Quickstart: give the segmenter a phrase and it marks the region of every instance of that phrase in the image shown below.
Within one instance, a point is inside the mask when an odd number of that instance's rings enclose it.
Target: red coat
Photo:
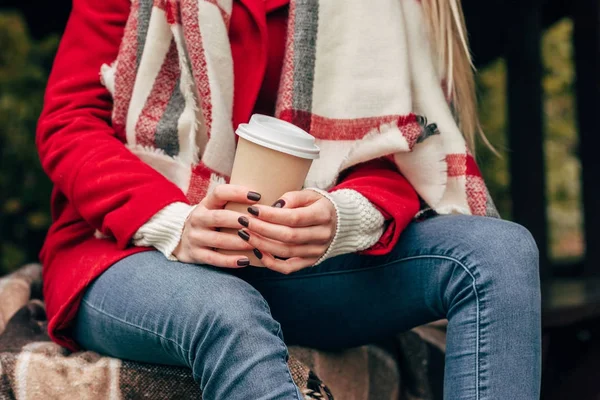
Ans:
[[[49,334],[56,342],[73,350],[79,348],[70,336],[69,329],[77,311],[80,300],[88,284],[119,260],[134,253],[150,249],[131,246],[132,235],[158,211],[172,202],[188,202],[180,189],[130,152],[116,136],[110,121],[112,104],[110,96],[99,80],[100,65],[114,61],[116,57],[130,6],[130,0],[74,0],[72,12],[58,51],[47,88],[44,107],[37,129],[37,145],[43,167],[55,185],[52,195],[52,223],[40,255],[43,265],[44,293],[49,321]],[[273,107],[283,55],[287,0],[243,0],[234,3],[230,32],[235,77],[234,124],[247,121],[254,110],[266,112]],[[416,194],[408,182],[396,171],[391,163],[382,159],[358,166],[345,175],[337,188],[352,188],[366,196],[390,221],[380,241],[364,253],[371,254],[384,254],[392,248],[401,232],[417,212],[419,206]],[[94,238],[94,230],[99,230],[112,239]],[[267,25],[266,11],[270,12]]]

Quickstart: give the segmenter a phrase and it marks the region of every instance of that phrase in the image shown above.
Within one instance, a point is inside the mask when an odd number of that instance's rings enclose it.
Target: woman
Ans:
[[[81,347],[125,359],[190,367],[206,399],[302,398],[287,368],[287,343],[329,349],[365,344],[443,317],[449,319],[444,397],[467,399],[536,399],[540,392],[540,301],[537,248],[529,232],[521,226],[496,218],[487,192],[454,118],[472,147],[477,125],[472,75],[459,3],[441,0],[320,1],[256,0],[142,0],[76,0],[48,84],[45,107],[39,123],[37,142],[43,166],[54,183],[53,222],[41,254],[50,334],[55,341],[75,351]],[[254,112],[275,115],[311,131],[321,145],[321,159],[312,166],[304,190],[285,194],[272,207],[256,204],[261,195],[251,189],[226,184],[235,146],[234,128]],[[267,268],[253,268],[246,257],[219,254],[216,249],[253,250]],[[229,201],[248,203],[250,214],[243,215],[221,209]],[[239,237],[219,232],[219,228],[239,228]],[[413,113],[425,114],[431,123]]]

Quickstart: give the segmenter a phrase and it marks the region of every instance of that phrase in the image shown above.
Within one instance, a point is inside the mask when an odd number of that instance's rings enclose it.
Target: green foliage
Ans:
[[[544,92],[545,149],[548,209],[551,257],[556,258],[580,257],[583,251],[582,224],[580,201],[580,163],[576,153],[578,143],[575,119],[574,74],[572,39],[572,22],[569,18],[558,22],[545,33],[542,42],[542,55],[545,72],[542,84]],[[478,151],[478,159],[489,187],[502,215],[506,218],[510,218],[511,202],[509,188],[510,178],[507,164],[510,157],[506,143],[506,68],[504,60],[497,60],[478,74],[478,87],[480,91],[480,114],[485,133],[503,156],[499,159],[482,146]]]
[[[496,150],[500,153],[500,157],[495,155],[479,141],[477,152],[477,159],[491,194],[502,217],[506,219],[511,219],[510,178],[508,168],[508,160],[506,132],[507,106],[506,101],[506,68],[504,60],[497,60],[477,74],[477,84],[480,96],[480,118],[484,132]]]
[[[24,262],[35,260],[50,221],[49,210],[49,200],[51,185],[41,168],[35,148],[35,130],[43,100],[43,93],[51,63],[57,47],[58,40],[55,36],[39,42],[32,40],[27,31],[24,20],[18,13],[0,12],[0,98],[0,155],[2,162],[2,168],[0,174],[0,243],[1,247],[0,274],[12,270]]]
[[[578,140],[576,121],[576,108],[574,92],[575,77],[572,40],[573,25],[571,20],[565,19],[553,26],[544,37],[542,49],[545,71],[543,85],[545,96],[544,106],[546,121],[546,134],[548,139],[545,144],[547,167],[547,195],[550,200],[547,210],[550,228],[551,255],[557,258],[581,256],[583,252],[581,201],[581,165],[577,154]]]

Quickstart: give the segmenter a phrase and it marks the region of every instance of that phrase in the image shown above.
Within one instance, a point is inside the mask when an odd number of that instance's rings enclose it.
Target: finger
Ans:
[[[298,257],[290,258],[286,260],[280,260],[276,259],[270,254],[264,253],[261,261],[264,266],[270,269],[287,275],[300,270],[311,266],[315,264],[318,260],[318,258],[304,258]]]
[[[301,191],[294,191],[288,192],[281,196],[272,206],[278,208],[296,208],[306,206],[311,204],[319,200],[323,196],[312,190],[303,190]]]
[[[190,241],[194,246],[220,249],[227,250],[252,250],[253,246],[239,237],[240,236],[234,234],[214,231],[205,230],[203,231],[190,233]]]
[[[246,230],[241,230],[237,232],[239,236],[253,247],[264,253],[268,253],[282,258],[303,257],[320,257],[327,249],[326,245],[309,244],[303,245],[297,245],[284,243],[270,239],[265,238],[255,233],[251,233]]]
[[[198,264],[205,264],[217,267],[228,268],[239,268],[249,266],[250,262],[248,258],[240,255],[229,255],[221,254],[213,250],[198,247],[192,250],[192,255]]]
[[[192,212],[190,219],[190,223],[193,228],[224,228],[239,229],[240,227],[239,218],[246,216],[244,214],[230,210],[220,209],[213,210],[199,209],[198,212]]]
[[[237,224],[248,229],[252,233],[257,233],[261,236],[288,244],[325,244],[330,242],[333,235],[332,228],[327,225],[322,225],[306,227],[293,227],[267,222],[257,218],[252,218],[240,217]]]
[[[309,206],[297,208],[279,208],[256,204],[248,208],[249,213],[264,221],[276,224],[284,225],[292,227],[304,227],[320,225],[326,225],[331,224],[335,217],[335,210],[330,207],[323,207],[322,203],[316,202]],[[326,199],[324,201],[330,201]]]
[[[213,191],[208,194],[201,202],[207,209],[219,209],[225,206],[225,203],[232,202],[252,204],[260,200],[261,196],[259,193],[252,191],[248,188],[243,186],[227,184],[222,184],[215,187]]]

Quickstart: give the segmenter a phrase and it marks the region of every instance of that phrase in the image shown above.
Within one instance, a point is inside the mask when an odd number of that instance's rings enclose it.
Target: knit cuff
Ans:
[[[381,213],[375,208],[371,202],[357,191],[350,189],[342,189],[331,193],[315,188],[307,188],[317,192],[331,201],[336,210],[337,218],[337,224],[335,236],[325,254],[314,264],[317,265],[327,259],[343,254],[352,253],[366,249],[374,245],[379,239],[384,231],[385,220]]]
[[[176,202],[168,205],[153,216],[147,223],[140,227],[133,237],[133,241],[134,245],[142,247],[152,246],[162,253],[168,259],[172,261],[177,261],[177,259],[172,253],[180,242],[182,233],[186,220],[195,207],[181,202]]]

